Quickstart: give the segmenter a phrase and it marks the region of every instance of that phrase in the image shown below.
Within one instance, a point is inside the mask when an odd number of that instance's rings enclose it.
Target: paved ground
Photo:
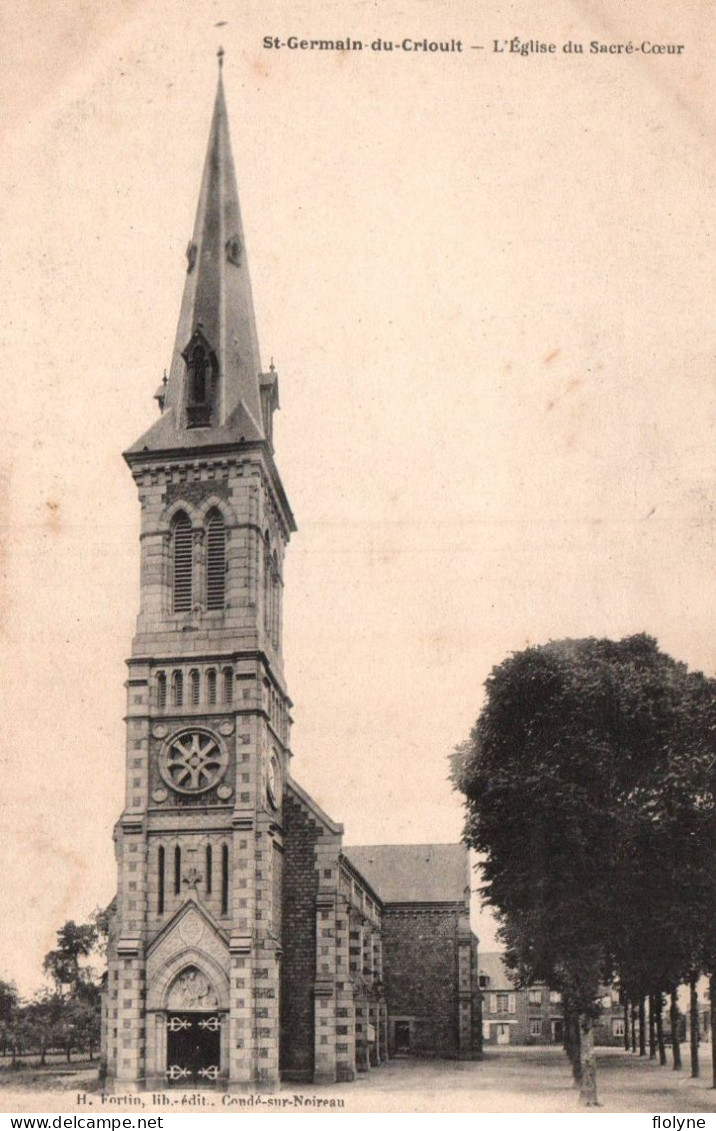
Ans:
[[[408,1060],[390,1062],[349,1086],[371,1101],[371,1110],[380,1110],[380,1096],[387,1100],[384,1110],[476,1112],[570,1112],[580,1110],[568,1063],[562,1050],[557,1048],[490,1049],[482,1063]],[[691,1080],[688,1053],[685,1049],[684,1068],[679,1072],[619,1050],[598,1049],[598,1092],[603,1111],[663,1113],[710,1112],[715,1110],[716,1092],[710,1088],[711,1078],[710,1046],[702,1047],[702,1078]],[[350,1110],[359,1111],[357,1094]]]
[[[284,1085],[279,1095],[292,1105],[294,1094],[310,1098],[344,1100],[346,1112],[446,1112],[475,1113],[530,1112],[552,1113],[580,1111],[565,1055],[560,1048],[489,1049],[483,1062],[396,1060],[375,1069],[350,1084],[329,1087]],[[681,1073],[619,1050],[598,1049],[599,1094],[603,1112],[694,1113],[715,1111],[716,1091],[711,1089],[710,1046],[702,1046],[702,1078],[691,1080],[687,1048]],[[0,1067],[0,1111],[77,1111],[76,1093],[89,1092],[94,1114],[102,1110],[96,1077],[96,1067],[78,1063],[70,1066],[53,1066],[46,1071],[28,1067],[14,1073]],[[204,1113],[232,1111],[236,1115],[240,1109],[223,1106],[219,1093],[204,1092]],[[180,1104],[181,1091],[171,1091],[171,1098]],[[143,1096],[148,1111],[152,1109],[148,1096]]]

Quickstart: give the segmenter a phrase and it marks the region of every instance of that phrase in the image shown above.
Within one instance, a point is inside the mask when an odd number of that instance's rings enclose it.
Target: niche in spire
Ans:
[[[210,427],[215,422],[218,396],[218,361],[199,323],[182,355],[186,364],[185,404],[186,408],[186,428]]]

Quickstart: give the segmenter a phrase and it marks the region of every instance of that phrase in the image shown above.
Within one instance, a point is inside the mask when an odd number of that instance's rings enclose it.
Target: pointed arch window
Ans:
[[[207,596],[207,606],[208,610],[223,609],[225,605],[226,585],[226,530],[223,517],[218,510],[212,510],[209,515],[207,523],[207,565],[206,574]]]
[[[206,674],[206,685],[207,701],[209,705],[216,705],[217,701],[217,674],[215,669],[209,669]]]
[[[193,603],[193,567],[192,528],[188,516],[183,512],[179,512],[174,520],[172,533],[173,601],[173,612],[180,612],[190,611]]]
[[[183,706],[184,698],[184,686],[183,673],[180,671],[174,671],[172,678],[172,705],[178,707]]]
[[[181,848],[176,845],[174,852],[174,894],[177,895],[181,892]]]
[[[167,680],[166,673],[162,671],[157,673],[156,682],[156,697],[158,710],[163,710],[166,708],[167,698]]]

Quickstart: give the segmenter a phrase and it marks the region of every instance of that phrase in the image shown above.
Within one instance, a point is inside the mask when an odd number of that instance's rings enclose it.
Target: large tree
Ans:
[[[618,961],[636,955],[635,916],[629,900],[641,881],[643,842],[667,820],[663,786],[670,773],[688,776],[689,747],[698,743],[703,720],[690,727],[684,722],[687,670],[659,650],[654,640],[641,634],[618,642],[593,639],[559,641],[514,654],[494,669],[486,685],[486,702],[468,741],[453,754],[453,780],[467,799],[466,840],[484,856],[484,895],[500,914],[508,961],[524,982],[541,979],[564,992],[569,1051],[585,1105],[598,1103],[592,1026],[599,1011],[600,982],[612,976]],[[635,959],[628,974],[641,996],[650,990],[650,979]],[[676,854],[670,871],[679,868]]]

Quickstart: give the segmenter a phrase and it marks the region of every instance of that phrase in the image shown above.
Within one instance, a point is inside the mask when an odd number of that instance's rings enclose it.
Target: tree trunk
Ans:
[[[564,1008],[564,1047],[572,1068],[573,1079],[575,1086],[579,1087],[581,1079],[580,1046],[580,1039],[579,1018],[573,1006],[565,999]]]
[[[675,1071],[681,1070],[682,1066],[679,1029],[679,1014],[677,1000],[678,987],[674,987],[671,992],[670,997],[670,1018],[673,1062],[672,1066]]]
[[[592,1107],[600,1106],[597,1094],[597,1069],[594,1045],[593,1020],[589,1015],[581,1014],[579,1020],[580,1046],[580,1094],[579,1098],[581,1106]]]
[[[581,1036],[579,1032],[579,1016],[572,1004],[564,1009],[564,1035],[566,1035],[566,1047],[572,1069],[572,1079],[575,1083],[577,1089],[581,1082],[581,1065],[580,1054]]]
[[[572,1021],[573,1043],[574,1052],[572,1062],[572,1069],[573,1081],[576,1087],[581,1087],[583,1074],[582,1055],[582,1040],[579,1022],[579,1017],[575,1014]]]
[[[692,973],[690,980],[690,1041],[691,1063],[691,1078],[699,1078],[699,1019],[697,985],[697,976]]]
[[[649,1004],[648,1024],[649,1040],[649,1059],[653,1061],[656,1057],[656,1035],[655,1018],[656,1006],[655,995],[651,993],[648,1000]]]
[[[645,1000],[643,996],[639,998],[639,1053],[640,1057],[646,1056],[646,1021]]]
[[[660,1066],[666,1065],[667,1061],[663,1030],[663,1007],[664,1003],[663,994],[660,992],[656,997],[656,1019],[657,1041]]]
[[[628,1053],[630,1046],[630,1035],[629,1012],[629,999],[625,995],[624,1002],[624,1048]]]
[[[631,1005],[631,1051],[636,1054],[637,1048],[637,1034],[636,1029],[637,1009],[636,1002],[632,1000]]]

